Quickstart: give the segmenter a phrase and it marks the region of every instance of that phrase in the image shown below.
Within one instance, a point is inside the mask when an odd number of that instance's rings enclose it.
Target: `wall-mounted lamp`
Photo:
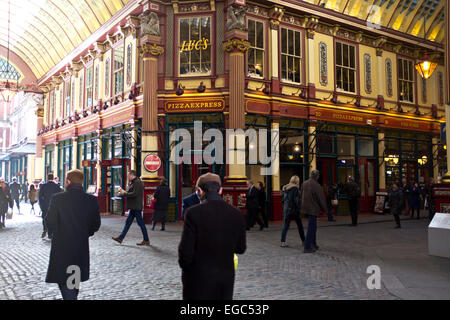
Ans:
[[[428,159],[426,155],[425,155],[421,158],[420,158],[417,160],[419,165],[426,165],[428,161]]]
[[[106,110],[109,106],[106,101],[103,106],[103,110]]]
[[[333,92],[332,97],[330,101],[335,104],[339,103],[338,102],[338,97],[337,92]]]
[[[199,93],[201,93],[205,92],[206,88],[206,87],[203,82],[200,82],[200,84],[197,89],[198,94]]]
[[[176,91],[176,95],[179,96],[183,95],[184,93],[184,91],[185,87],[180,83],[179,83],[177,88]]]

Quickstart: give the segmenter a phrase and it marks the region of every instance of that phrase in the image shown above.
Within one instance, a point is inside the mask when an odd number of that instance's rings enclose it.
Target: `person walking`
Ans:
[[[320,211],[320,210],[327,211],[325,196],[322,188],[318,181],[320,174],[318,170],[313,170],[309,179],[303,183],[301,190],[301,213],[305,215],[308,219],[308,227],[304,247],[304,253],[312,253],[319,249],[317,242],[317,217]]]
[[[258,193],[258,213],[261,217],[265,228],[268,228],[269,224],[268,223],[268,216],[266,213],[266,193],[263,182],[258,181],[260,182],[257,182],[256,186]]]
[[[337,206],[338,196],[338,192],[337,185],[334,183],[328,186],[327,195],[327,202],[328,212],[327,210],[328,216],[328,221],[332,222],[336,221],[333,216],[334,211]]]
[[[35,216],[36,214],[34,207],[34,206],[37,201],[37,191],[34,184],[31,184],[28,193],[28,197],[30,201],[31,206],[30,215],[32,211]]]
[[[183,221],[184,219],[185,213],[188,208],[195,205],[199,204],[201,201],[200,195],[199,194],[199,190],[196,188],[195,192],[186,197],[182,199],[182,215],[181,217]]]
[[[142,214],[143,206],[143,196],[144,188],[141,179],[137,177],[136,171],[130,170],[128,174],[128,179],[129,185],[126,191],[121,188],[119,190],[119,195],[124,198],[126,198],[126,207],[129,211],[127,219],[123,230],[121,234],[117,237],[112,237],[113,240],[121,244],[126,236],[135,218],[141,230],[143,237],[143,241],[136,244],[139,246],[143,246],[144,245],[149,246],[150,244],[148,234],[143,218]]]
[[[21,187],[22,187],[22,199],[26,204],[28,200],[28,195],[29,185],[28,180],[25,180]]]
[[[161,221],[161,231],[165,231],[165,226],[168,219],[168,211],[170,195],[170,191],[167,180],[163,176],[160,180],[160,184],[157,188],[154,194],[155,203],[154,206],[154,212],[152,220],[152,230],[155,230],[156,224]]]
[[[183,300],[232,300],[233,296],[235,275],[234,254],[243,254],[246,250],[246,223],[242,212],[224,201],[221,196],[222,192],[220,177],[216,174],[208,173],[199,177],[197,184],[203,202],[186,210],[184,227],[178,251],[179,263],[182,270]]]
[[[348,226],[357,226],[358,222],[358,215],[359,199],[361,195],[360,187],[358,185],[354,180],[353,176],[349,176],[347,182],[344,187],[344,191],[347,195],[352,223]]]
[[[424,193],[425,203],[426,201],[425,207],[428,211],[428,217],[430,221],[433,219],[435,211],[434,195],[433,192],[435,180],[431,179],[429,183],[425,185],[423,192]]]
[[[72,170],[67,173],[66,180],[66,191],[54,195],[50,201],[50,205],[45,219],[49,232],[53,234],[50,256],[46,279],[46,283],[54,283],[58,284],[61,294],[64,300],[77,300],[79,289],[79,283],[89,280],[90,274],[89,239],[92,236],[98,231],[101,225],[100,213],[97,198],[84,192],[82,184],[84,180],[84,174],[79,170]],[[77,275],[76,271],[78,271],[78,277],[75,281],[75,288],[72,287],[74,275]]]
[[[1,179],[0,177],[0,229],[6,227],[5,220],[6,222],[6,215],[9,207],[12,207],[12,199],[10,193],[9,186],[2,177]]]
[[[19,183],[17,182],[17,178],[13,177],[12,181],[9,186],[12,200],[15,202],[19,212],[20,215],[20,203],[21,187]],[[15,207],[11,208],[14,209],[14,208]]]
[[[416,209],[417,213],[417,219],[420,219],[420,214],[421,194],[421,189],[418,183],[417,182],[410,188],[409,197],[409,206],[412,220],[414,217],[414,212]]]
[[[259,205],[258,198],[258,191],[251,180],[247,181],[248,192],[246,196],[246,203],[245,208],[246,206],[247,224],[247,230],[250,230],[253,225],[255,220],[260,226],[260,228],[261,232],[264,228],[264,225],[258,215],[258,209]]]
[[[299,185],[300,181],[299,177],[295,175],[291,177],[289,184],[283,186],[282,191],[283,215],[284,226],[282,231],[281,240],[281,247],[287,247],[286,240],[287,233],[289,229],[291,220],[296,222],[300,238],[302,240],[302,244],[304,247],[305,239],[305,235],[302,222],[300,215],[301,200],[300,197]]]
[[[392,185],[391,191],[388,197],[388,201],[391,212],[394,217],[396,223],[396,227],[394,228],[398,229],[401,228],[400,217],[404,204],[404,198],[403,200],[404,195],[403,191],[399,188],[397,182]]]
[[[402,210],[404,215],[409,215],[409,208],[410,196],[410,192],[411,186],[407,183],[407,179],[403,177],[402,181],[401,190],[403,193],[403,199],[404,203],[402,206]]]
[[[61,192],[61,188],[54,182],[54,178],[53,173],[49,173],[47,177],[47,182],[40,185],[38,196],[39,204],[42,212],[43,228],[42,238],[45,238],[48,232],[48,238],[50,239],[52,238],[52,234],[48,229],[46,225],[46,218],[49,208],[50,202],[53,196],[58,193]]]

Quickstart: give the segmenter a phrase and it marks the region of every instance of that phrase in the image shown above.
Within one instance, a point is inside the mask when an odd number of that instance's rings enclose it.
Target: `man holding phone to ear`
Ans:
[[[128,178],[129,184],[128,190],[126,191],[119,187],[119,196],[123,197],[127,199],[126,205],[129,212],[124,229],[119,237],[113,237],[112,239],[117,242],[121,244],[133,222],[136,217],[136,219],[138,224],[141,229],[143,236],[143,241],[136,244],[141,246],[144,245],[150,245],[150,243],[146,227],[142,216],[143,204],[143,184],[141,180],[137,177],[136,171],[130,170],[128,174]]]

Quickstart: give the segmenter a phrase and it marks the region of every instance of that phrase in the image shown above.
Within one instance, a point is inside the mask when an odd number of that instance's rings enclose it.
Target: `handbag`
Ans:
[[[152,198],[152,199],[149,206],[151,208],[149,209],[154,209],[156,201],[156,198]]]
[[[11,220],[13,216],[13,210],[10,208],[9,207],[6,215],[6,219]]]
[[[337,207],[339,203],[338,199],[333,199],[332,198],[331,203],[333,207]]]

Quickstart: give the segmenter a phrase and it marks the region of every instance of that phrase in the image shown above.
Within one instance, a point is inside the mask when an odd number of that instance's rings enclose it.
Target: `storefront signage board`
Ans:
[[[201,99],[195,98],[193,99],[183,99],[166,101],[164,104],[164,108],[167,113],[175,113],[198,112],[222,112],[225,108],[225,99]]]

